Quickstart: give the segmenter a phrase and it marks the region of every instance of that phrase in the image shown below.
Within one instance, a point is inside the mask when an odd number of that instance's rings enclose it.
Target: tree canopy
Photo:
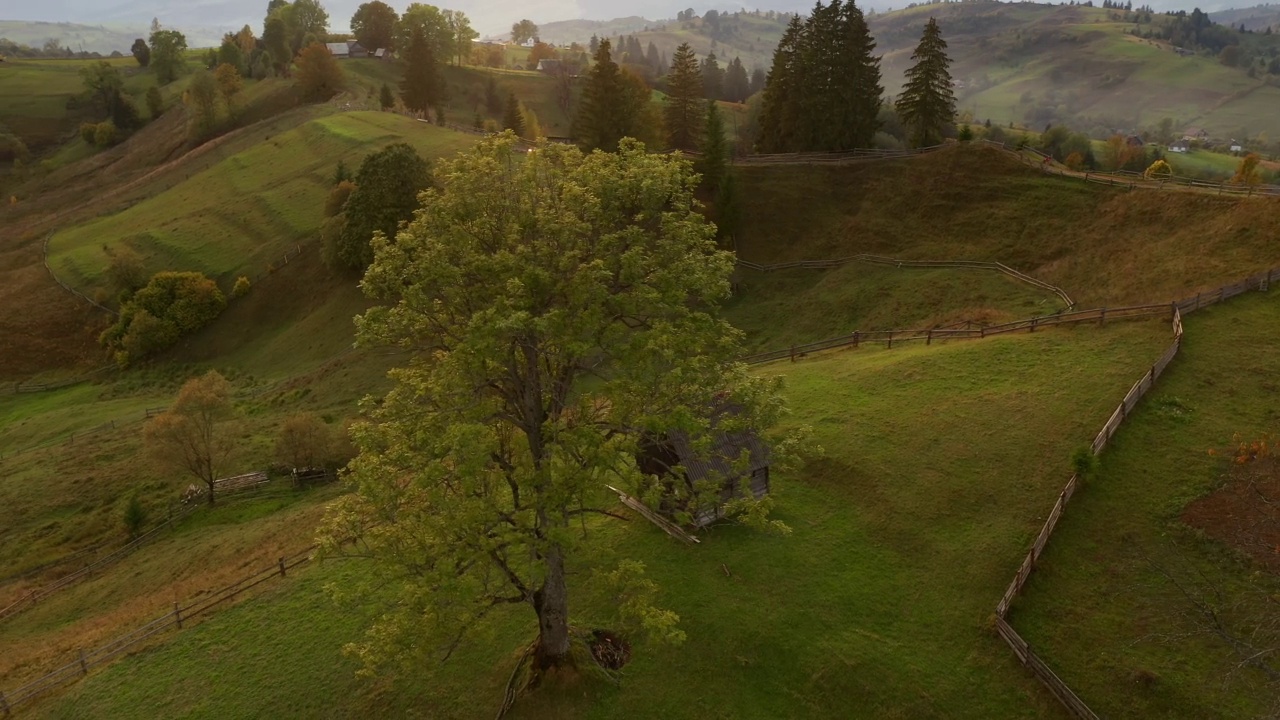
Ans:
[[[146,42],[143,38],[136,38],[131,48],[131,53],[141,67],[147,67],[150,62],[150,49]]]
[[[418,206],[418,193],[430,185],[430,168],[427,162],[417,154],[413,147],[405,143],[396,143],[366,157],[362,162],[355,179],[355,188],[345,202],[342,220],[345,224],[341,232],[338,249],[331,255],[340,265],[353,270],[363,270],[373,259],[371,239],[377,232],[388,238],[395,238],[400,223],[409,220]]]
[[[695,152],[701,145],[704,100],[704,82],[694,52],[688,43],[681,43],[673,56],[670,70],[667,76],[667,93],[664,102],[664,122],[668,147]]]
[[[400,17],[393,8],[380,0],[373,0],[359,6],[350,21],[350,28],[357,42],[371,52],[378,49],[393,47],[394,30]]]
[[[150,67],[156,72],[158,83],[165,84],[172,82],[185,68],[185,52],[187,48],[187,42],[185,36],[178,31],[160,29],[153,32],[150,37]]]
[[[325,45],[317,42],[303,49],[297,59],[297,83],[305,98],[311,100],[327,100],[340,90],[344,82],[343,72],[332,54]]]
[[[879,59],[873,55],[875,45],[861,10],[851,1],[833,0],[828,6],[818,3],[805,21],[793,17],[776,49],[764,92],[758,146],[762,152],[837,151],[870,147],[879,128],[878,116],[882,92]]]
[[[527,19],[523,19],[513,24],[511,33],[512,41],[518,44],[523,44],[528,41],[537,38],[538,34],[538,28],[536,24]]]
[[[955,119],[955,100],[952,80],[949,70],[950,60],[946,53],[947,44],[935,19],[931,17],[923,32],[922,37],[912,57],[913,65],[906,72],[906,82],[896,104],[898,113],[909,132],[913,144],[918,147],[931,146],[942,142],[944,129]]]
[[[609,626],[576,624],[570,614],[568,563],[592,537],[579,517],[609,508],[608,483],[650,498],[660,482],[640,472],[635,456],[651,433],[680,428],[701,444],[710,438],[712,408],[732,402],[738,409],[733,426],[764,431],[782,411],[775,381],[752,377],[738,361],[740,333],[717,316],[718,305],[728,296],[733,257],[716,249],[713,228],[699,212],[693,194],[696,181],[688,162],[675,156],[650,154],[637,141],[623,140],[617,153],[584,153],[571,146],[544,143],[527,156],[505,132],[442,164],[439,188],[425,192],[423,209],[393,242],[379,236],[362,288],[383,303],[358,319],[359,342],[401,346],[413,352],[408,365],[393,372],[394,386],[383,399],[366,402],[370,421],[353,429],[359,455],[349,466],[356,492],[340,500],[329,517],[321,542],[329,553],[353,535],[376,565],[369,582],[401,589],[393,611],[379,618],[356,652],[370,665],[416,652],[446,657],[477,621],[501,607],[525,608],[538,627],[533,656],[538,669],[572,659],[576,628]],[[643,603],[619,603],[637,628],[678,640],[677,616]],[[736,502],[735,509],[761,521],[769,498]],[[627,622],[627,618],[591,618],[591,622]],[[334,590],[360,595],[364,586]]]
[[[433,107],[438,106],[445,100],[445,87],[439,71],[438,58],[426,36],[420,29],[414,31],[402,56],[405,68],[400,87],[402,100],[407,108],[424,113]]]
[[[610,42],[606,40],[601,42],[592,67],[588,74],[574,125],[574,133],[579,145],[586,149],[601,149],[611,152],[617,149],[621,140],[627,137],[643,140],[653,131],[652,115],[649,107],[651,92],[641,79],[620,67],[612,59]]]

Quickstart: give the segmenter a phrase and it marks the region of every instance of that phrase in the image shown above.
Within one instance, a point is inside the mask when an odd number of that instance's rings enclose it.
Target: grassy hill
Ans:
[[[995,150],[978,147],[959,147],[907,161],[879,161],[835,167],[776,166],[739,168],[746,197],[744,231],[738,239],[738,250],[745,259],[761,263],[837,258],[862,253],[917,260],[959,259],[999,261],[1063,288],[1083,307],[1161,302],[1213,287],[1277,264],[1276,236],[1280,231],[1280,207],[1272,200],[1243,201],[1183,193],[1127,192],[1044,175]]]
[[[1129,36],[1136,24],[1121,12],[1089,7],[981,2],[923,6],[876,16],[870,23],[883,58],[886,92],[896,94],[923,26],[929,17],[936,17],[949,44],[953,77],[966,85],[957,92],[960,109],[997,123],[1064,124],[1102,136],[1116,130],[1154,127],[1165,116],[1174,120],[1176,132],[1194,124],[1216,137],[1252,137],[1264,132],[1273,138],[1280,129],[1280,118],[1272,110],[1280,101],[1280,84],[1275,76],[1250,77],[1243,68],[1225,67],[1217,58],[1200,55],[1181,57],[1169,43]],[[1270,48],[1280,47],[1280,36],[1267,42]],[[1167,21],[1156,15],[1155,23]]]
[[[663,589],[662,602],[680,614],[690,640],[679,649],[640,647],[619,688],[591,682],[547,691],[517,705],[515,717],[627,717],[651,713],[679,716],[698,711],[764,719],[801,711],[826,716],[860,712],[879,717],[1052,717],[1058,711],[982,624],[1064,476],[1069,451],[1093,430],[1163,341],[1163,326],[1143,323],[1011,337],[980,343],[838,353],[762,368],[760,373],[786,375],[796,423],[812,424],[828,454],[802,471],[776,479],[780,516],[795,529],[792,536],[778,539],[740,528],[718,528],[696,549],[679,545],[645,522],[597,525],[604,547],[578,560],[573,574],[578,618],[604,617],[609,602],[586,581],[590,570],[628,556],[643,559]],[[361,571],[358,562],[314,567],[291,586],[227,612],[155,649],[91,677],[45,707],[43,717],[137,717],[163,706],[168,714],[204,717],[259,713],[347,716],[429,709],[433,718],[490,716],[509,669],[509,655],[528,636],[527,618],[517,612],[498,615],[447,665],[426,664],[393,684],[365,685],[354,680],[352,660],[339,654],[342,643],[357,638],[361,619],[377,609],[376,598],[358,608],[337,607],[322,595],[321,586]],[[136,574],[153,562],[139,556]]]
[[[145,257],[149,271],[173,269],[196,270],[230,283],[239,274],[258,275],[297,243],[313,240],[323,218],[322,207],[337,161],[356,167],[365,155],[395,141],[407,141],[429,158],[450,154],[474,142],[475,136],[442,129],[391,113],[355,112],[319,118],[225,159],[210,169],[122,212],[58,233],[50,242],[49,264],[70,283],[90,291],[104,286],[104,247],[129,246]]]

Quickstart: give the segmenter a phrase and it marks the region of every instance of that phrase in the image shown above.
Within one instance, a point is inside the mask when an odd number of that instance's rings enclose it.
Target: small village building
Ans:
[[[350,57],[350,53],[348,43],[342,42],[335,43],[326,43],[326,46],[332,55],[337,59],[346,59]]]
[[[1241,153],[1244,149],[1242,144],[1236,140],[1232,139],[1230,143],[1230,152],[1235,153]]]
[[[357,42],[347,42],[349,58],[367,58],[369,55],[369,51]]]
[[[558,59],[543,59],[538,61],[536,68],[537,71],[549,74],[553,74],[561,70],[563,66],[562,61]]]
[[[1176,153],[1185,154],[1190,150],[1189,143],[1185,140],[1179,140],[1168,146],[1168,151],[1172,153]]]
[[[1209,137],[1208,132],[1201,128],[1195,127],[1191,127],[1186,129],[1183,135],[1183,140],[1194,141],[1206,141]]]
[[[696,441],[683,431],[670,431],[647,438],[637,459],[640,470],[645,474],[659,477],[667,490],[659,510],[670,516],[687,511],[695,527],[704,527],[723,517],[725,504],[747,492],[756,499],[762,498],[770,492],[769,450],[758,434],[752,431],[717,431],[718,419],[736,412],[731,405],[720,409],[712,420],[710,445],[704,450],[700,450]],[[719,482],[721,487],[717,497],[699,506],[689,506],[685,496],[691,496],[695,485],[708,480]],[[683,468],[683,473],[676,473],[676,467]]]

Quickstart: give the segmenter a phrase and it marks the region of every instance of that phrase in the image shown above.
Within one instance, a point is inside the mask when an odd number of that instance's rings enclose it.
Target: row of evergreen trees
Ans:
[[[878,118],[882,102],[880,58],[873,54],[876,46],[862,12],[852,1],[832,0],[827,6],[819,2],[807,19],[793,17],[775,52],[763,96],[757,149],[762,152],[841,151],[871,147],[880,124]],[[954,119],[955,103],[945,42],[935,20],[931,19],[917,48],[897,109],[917,145],[932,144],[941,140],[943,129]]]
[[[703,78],[704,89],[703,94],[708,99],[739,103],[745,102],[750,96],[763,89],[766,77],[764,71],[758,67],[749,73],[739,57],[735,57],[725,65],[721,65],[720,60],[713,51],[702,60],[700,66]],[[666,52],[660,52],[654,42],[650,41],[646,49],[642,49],[639,39],[635,36],[619,36],[616,41],[609,41],[615,62],[646,79],[657,79],[667,75],[668,83],[670,66]],[[600,38],[592,36],[589,46],[592,57],[598,53],[601,42]]]

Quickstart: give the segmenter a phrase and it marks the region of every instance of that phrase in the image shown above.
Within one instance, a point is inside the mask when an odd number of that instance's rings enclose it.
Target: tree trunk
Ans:
[[[565,664],[570,660],[570,640],[568,618],[568,602],[563,555],[559,546],[553,546],[546,556],[547,575],[543,585],[534,595],[534,604],[539,622],[539,637],[534,660],[539,670]]]

